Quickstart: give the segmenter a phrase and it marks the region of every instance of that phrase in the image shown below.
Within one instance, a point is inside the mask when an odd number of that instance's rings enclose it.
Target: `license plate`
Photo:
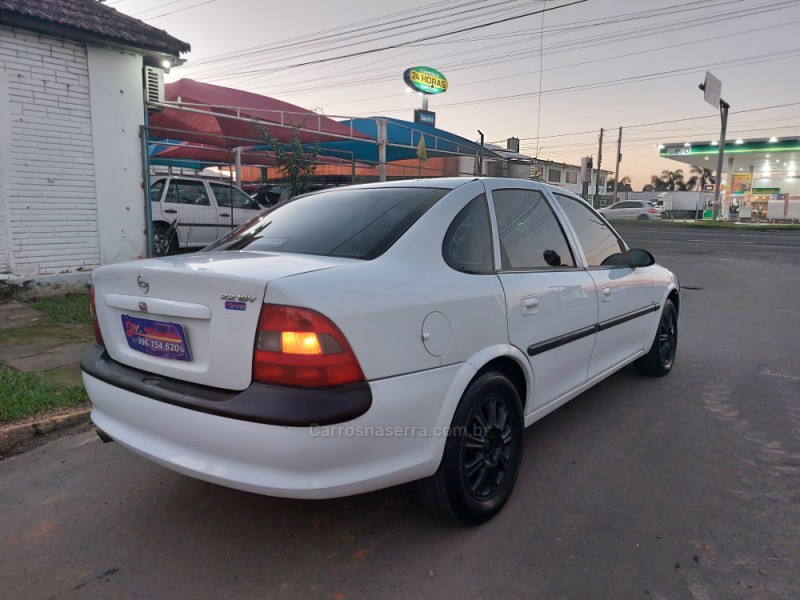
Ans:
[[[182,325],[175,323],[158,321],[126,315],[122,315],[122,322],[127,342],[130,348],[149,355],[167,359],[191,361],[191,356],[185,333]]]

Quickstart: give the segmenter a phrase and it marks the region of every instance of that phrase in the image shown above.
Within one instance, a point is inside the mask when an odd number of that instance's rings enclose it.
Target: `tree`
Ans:
[[[616,191],[625,192],[632,192],[632,182],[630,176],[625,176],[620,179],[619,185]],[[614,190],[615,179],[608,179],[607,190]]]
[[[684,173],[680,168],[674,171],[664,170],[660,176],[653,175],[651,178],[651,184],[655,191],[687,191],[687,186],[684,177]]]
[[[290,198],[308,191],[310,177],[315,171],[319,148],[315,145],[309,150],[304,149],[299,139],[298,131],[295,131],[288,146],[274,142],[273,147],[277,166],[288,182]]]
[[[690,172],[692,174],[686,182],[686,189],[691,190],[704,191],[707,185],[711,185],[715,184],[715,178],[710,169],[692,166]]]
[[[667,190],[667,185],[658,175],[652,175],[651,178],[651,182],[648,186],[653,189],[647,191],[663,191]]]
[[[273,153],[276,166],[288,183],[289,198],[308,191],[309,185],[309,178],[314,173],[319,152],[319,148],[316,144],[310,148],[305,148],[300,141],[299,130],[295,129],[288,144],[279,142],[266,128],[263,124],[257,121],[253,121],[254,127],[261,132],[262,137]]]
[[[656,191],[656,189],[654,185],[650,184],[646,184],[643,188],[642,191],[645,192],[651,192]]]

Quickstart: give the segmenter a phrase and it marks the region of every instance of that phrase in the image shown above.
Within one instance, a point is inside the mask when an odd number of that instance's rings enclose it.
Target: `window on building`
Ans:
[[[561,183],[561,169],[548,168],[548,174],[547,181],[551,183]]]
[[[577,184],[578,182],[578,172],[572,171],[566,171],[565,176],[565,180],[567,184]]]

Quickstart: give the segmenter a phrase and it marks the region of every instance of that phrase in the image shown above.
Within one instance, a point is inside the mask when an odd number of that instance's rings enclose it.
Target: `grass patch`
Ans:
[[[34,308],[42,312],[52,318],[52,319],[61,323],[91,325],[91,319],[89,309],[89,293],[85,294],[71,294],[59,297],[45,298],[32,304]]]
[[[48,410],[59,408],[77,406],[87,403],[88,398],[82,386],[73,386],[67,387],[43,383],[41,375],[34,373],[26,373],[15,371],[4,366],[0,366],[0,416],[0,424],[29,417]]]

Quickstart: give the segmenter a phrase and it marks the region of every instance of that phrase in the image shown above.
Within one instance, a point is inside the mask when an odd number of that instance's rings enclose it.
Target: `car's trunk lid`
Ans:
[[[120,264],[101,268],[94,273],[95,308],[107,351],[114,360],[146,372],[224,389],[245,389],[251,382],[253,348],[260,310],[269,281],[346,264],[353,260],[325,257],[247,252],[210,252]]]

